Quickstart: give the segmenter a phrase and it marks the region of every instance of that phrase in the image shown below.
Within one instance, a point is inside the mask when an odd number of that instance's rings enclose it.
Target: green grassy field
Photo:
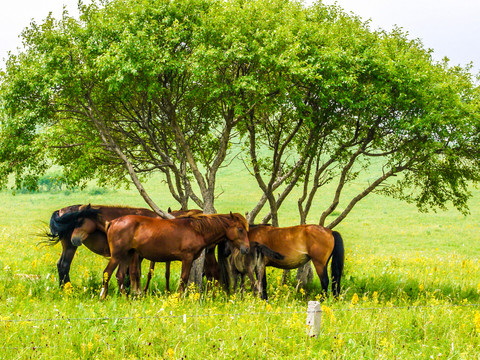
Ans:
[[[61,246],[47,247],[38,244],[53,210],[66,206],[81,203],[145,206],[135,190],[100,190],[92,186],[83,191],[25,194],[0,192],[0,338],[3,358],[8,359],[95,359],[134,359],[155,358],[178,359],[258,359],[479,359],[480,335],[480,223],[480,191],[474,190],[470,215],[466,217],[453,210],[426,214],[419,213],[413,206],[378,195],[370,195],[336,228],[344,237],[347,253],[341,299],[337,301],[329,298],[322,303],[322,326],[319,338],[308,338],[306,323],[307,301],[318,299],[320,285],[318,279],[305,291],[295,292],[294,273],[285,286],[280,283],[281,271],[268,269],[270,302],[264,302],[251,296],[227,295],[216,289],[203,295],[191,290],[185,298],[164,292],[163,265],[157,267],[150,293],[141,299],[120,297],[112,280],[109,298],[103,302],[98,300],[103,270],[107,261],[83,248],[78,250],[71,269],[72,286],[58,289],[56,264],[61,252]],[[218,182],[221,194],[216,205],[219,212],[234,211],[243,213],[251,209],[259,195],[257,187],[242,166],[235,165],[223,170]],[[161,181],[152,179],[147,186],[156,202],[163,207],[176,207]],[[281,210],[280,225],[292,225],[298,222],[295,195]],[[324,201],[319,197],[311,214],[309,222],[317,223]],[[174,265],[172,279],[174,285],[179,281],[179,264]],[[359,180],[352,188],[365,184]]]

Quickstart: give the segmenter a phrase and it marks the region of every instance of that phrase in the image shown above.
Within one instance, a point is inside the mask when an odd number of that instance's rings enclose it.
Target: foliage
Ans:
[[[188,207],[189,199],[208,212],[215,212],[217,174],[227,159],[241,152],[261,191],[261,198],[252,212],[251,222],[268,201],[271,217],[277,220],[280,207],[295,186],[303,182],[303,193],[299,198],[300,221],[305,221],[318,190],[326,187],[331,194],[317,222],[333,227],[340,223],[363,198],[376,191],[415,203],[420,209],[443,208],[450,203],[463,213],[468,212],[469,184],[480,181],[479,90],[468,69],[435,62],[419,40],[411,40],[397,28],[391,32],[372,31],[366,23],[334,6],[327,6],[319,2],[309,7],[290,0],[223,1],[209,0],[166,1],[114,0],[101,4],[82,5],[80,20],[65,14],[58,20],[50,16],[41,24],[33,23],[22,34],[26,50],[10,57],[1,78],[0,185],[5,186],[9,174],[15,174],[16,187],[36,188],[39,176],[53,163],[62,166],[65,177],[73,187],[95,178],[103,185],[128,183],[127,174],[149,205],[159,212],[143,184],[155,172],[162,173],[172,195],[182,208]],[[372,168],[373,163],[380,170],[368,185],[345,200],[344,189],[355,181],[360,174]],[[243,139],[243,146],[235,147],[232,139]]]

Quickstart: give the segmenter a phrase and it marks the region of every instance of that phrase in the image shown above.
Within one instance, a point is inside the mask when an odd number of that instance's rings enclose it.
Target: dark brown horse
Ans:
[[[233,284],[233,291],[236,293],[238,277],[242,280],[240,284],[242,296],[244,291],[244,287],[245,275],[250,279],[251,285],[254,294],[262,294],[261,282],[263,277],[265,266],[265,256],[278,260],[282,260],[284,257],[282,254],[275,252],[266,246],[255,242],[250,242],[250,249],[249,253],[244,255],[237,248],[229,249],[231,254],[228,259],[232,276]]]
[[[78,246],[85,245],[88,249],[97,254],[106,257],[110,256],[110,252],[106,235],[105,223],[118,217],[130,214],[142,215],[152,217],[158,217],[155,213],[149,209],[114,206],[98,205],[94,206],[88,205],[73,205],[54,211],[50,220],[50,232],[48,236],[52,245],[61,242],[62,246],[62,253],[57,265],[60,285],[70,282],[69,271]],[[137,272],[133,269],[133,277],[138,278]],[[136,269],[140,264],[135,264]]]
[[[327,292],[329,283],[327,268],[328,262],[332,261],[331,265],[332,291],[335,298],[340,294],[340,285],[344,264],[344,247],[343,240],[339,233],[318,225],[297,225],[299,226],[286,227],[282,228],[269,226],[262,226],[252,227],[249,232],[249,236],[250,242],[256,242],[267,246],[274,251],[284,255],[284,259],[277,259],[266,256],[264,266],[270,266],[282,269],[294,269],[299,267],[311,260],[320,279],[322,288],[325,293]],[[263,268],[262,294],[262,298],[267,299],[266,288],[266,280],[265,271]]]
[[[125,270],[135,253],[142,257],[151,261],[162,262],[178,260],[182,261],[181,279],[179,291],[183,292],[189,276],[192,263],[201,253],[204,248],[221,242],[225,237],[244,253],[248,253],[249,249],[248,232],[248,224],[245,218],[240,214],[230,214],[205,215],[201,214],[173,219],[163,219],[132,215],[122,217],[112,221],[107,227],[107,236],[110,249],[111,257],[103,276],[104,282],[101,294],[102,300],[106,297],[108,289],[108,283],[114,270],[118,267],[117,279],[120,290],[124,293],[123,277]]]

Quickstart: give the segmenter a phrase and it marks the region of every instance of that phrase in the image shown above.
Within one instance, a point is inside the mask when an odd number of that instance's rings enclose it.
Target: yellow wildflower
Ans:
[[[480,312],[478,311],[477,311],[474,316],[474,324],[477,332],[480,333]]]
[[[352,305],[356,305],[359,301],[359,297],[358,297],[357,293],[354,293],[353,297],[352,295],[352,299],[351,301]]]
[[[335,321],[335,317],[332,308],[329,307],[325,305],[322,305],[321,308],[323,314],[324,312],[325,316],[329,317],[330,321],[333,323]]]
[[[64,289],[65,293],[69,295],[70,294],[73,292],[73,287],[71,283],[72,282],[66,282],[68,283],[64,284]]]
[[[169,348],[166,353],[166,356],[170,358],[173,358],[175,356],[175,352],[174,349],[170,348]]]

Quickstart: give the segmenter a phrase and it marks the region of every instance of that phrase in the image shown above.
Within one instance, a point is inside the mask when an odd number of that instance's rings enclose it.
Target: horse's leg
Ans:
[[[232,274],[233,290],[235,294],[237,290],[237,289],[238,273],[235,267],[236,266],[232,266]]]
[[[134,253],[129,264],[130,286],[131,290],[134,294],[139,296],[142,293],[141,288],[141,263],[143,259],[136,253]]]
[[[62,253],[60,258],[57,263],[57,267],[59,278],[59,285],[61,286],[66,283],[70,282],[69,273],[70,267],[74,257],[77,247],[71,245],[70,240],[61,239],[62,247]]]
[[[261,261],[257,262],[256,268],[255,271],[257,280],[256,281],[256,286],[258,294],[263,300],[267,300],[266,281],[266,269],[264,257],[262,257]]]
[[[241,291],[241,295],[242,299],[243,299],[245,284],[245,273],[241,273],[240,276],[241,281],[240,283]]]
[[[325,266],[323,272],[323,276],[321,279],[322,290],[324,291],[325,295],[326,295],[328,291],[329,279],[328,274],[328,270],[327,266]]]
[[[168,293],[170,290],[169,284],[170,278],[170,270],[171,262],[166,262],[165,265],[165,289]]]
[[[183,294],[187,285],[192,265],[193,261],[193,255],[190,254],[186,254],[182,260],[181,277],[179,288],[179,293]]]
[[[268,300],[267,285],[266,269],[264,269],[263,274],[261,278],[261,284],[262,292],[261,299],[266,300]]]
[[[149,284],[153,275],[155,266],[155,262],[153,261],[150,262],[150,267],[148,272],[147,279],[147,280],[143,291],[145,295],[146,294],[149,287]]]
[[[120,263],[118,267],[118,269],[116,275],[118,286],[119,289],[121,294],[126,296],[125,284],[124,284],[126,272],[128,268],[128,267],[126,264],[122,263]]]
[[[257,288],[255,279],[253,271],[253,265],[249,264],[249,266],[247,266],[246,273],[250,280],[251,284],[252,291],[255,297],[256,294],[257,296]]]
[[[118,260],[112,256],[108,264],[103,273],[103,285],[102,289],[100,293],[100,299],[103,300],[106,298],[108,291],[108,284],[114,270],[115,270],[118,265]]]
[[[316,270],[318,276],[321,282],[322,290],[323,290],[323,294],[326,295],[328,290],[328,285],[329,281],[328,277],[327,268],[322,262],[312,258],[312,262]]]

